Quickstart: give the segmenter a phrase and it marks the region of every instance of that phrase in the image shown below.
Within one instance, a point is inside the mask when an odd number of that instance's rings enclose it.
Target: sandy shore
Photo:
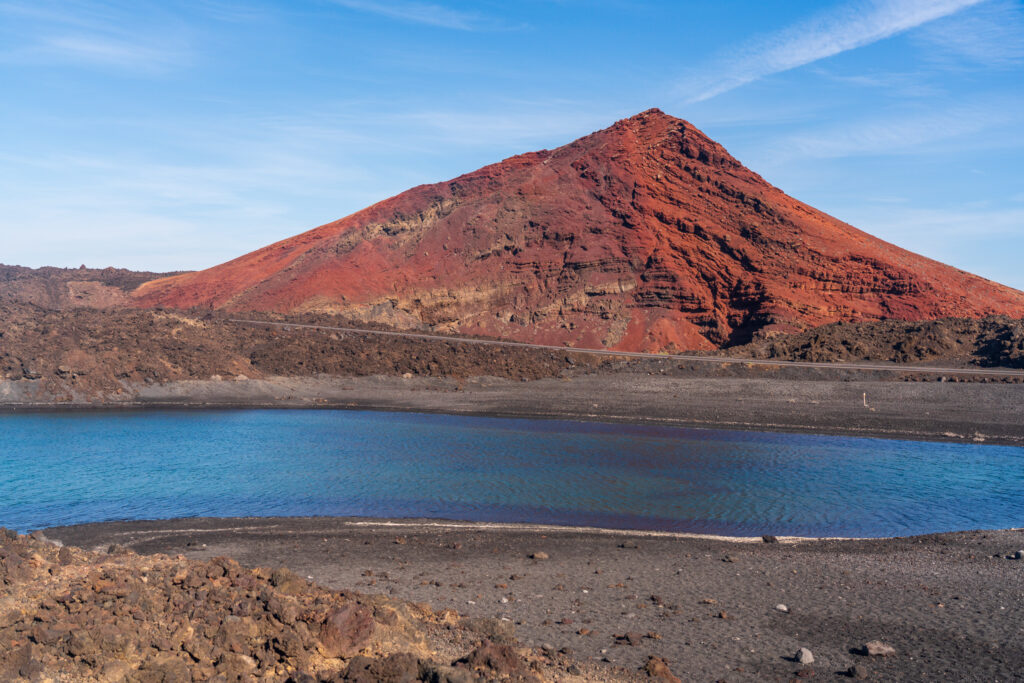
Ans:
[[[613,681],[617,671],[637,670],[651,654],[665,657],[682,680],[790,680],[800,669],[812,668],[818,678],[842,677],[853,664],[866,668],[872,680],[1015,680],[1024,669],[1024,562],[1005,557],[1024,547],[1024,531],[968,532],[903,539],[741,543],[720,539],[649,533],[405,520],[293,518],[285,519],[201,519],[85,525],[47,530],[48,537],[88,548],[120,543],[140,552],[180,553],[199,559],[228,554],[248,566],[285,566],[326,586],[381,594],[456,610],[469,616],[508,620],[524,645],[568,650],[574,658],[595,665]],[[896,648],[894,657],[870,657],[858,653],[865,642],[878,639]],[[790,659],[800,646],[811,649],[816,662],[807,668]],[[775,609],[785,603],[788,613]]]
[[[461,380],[432,378],[366,377],[279,378],[238,381],[185,381],[135,387],[120,397],[58,404],[34,398],[27,383],[0,382],[0,411],[36,410],[164,408],[283,408],[310,407],[432,412],[473,415],[591,420],[770,431],[788,431],[920,440],[941,440],[1024,445],[1024,384],[890,381],[862,373],[811,372],[791,373],[759,370],[740,377],[697,377],[626,371],[520,382],[484,377]]]

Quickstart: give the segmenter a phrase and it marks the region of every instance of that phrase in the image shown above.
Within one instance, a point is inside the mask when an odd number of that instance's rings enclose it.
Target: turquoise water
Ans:
[[[264,516],[307,515],[450,518],[484,521],[532,522],[744,535],[771,534],[882,536],[1024,525],[1024,448],[767,433],[644,427],[608,424],[352,411],[240,411],[0,415],[0,524],[20,530],[84,522],[200,516]]]

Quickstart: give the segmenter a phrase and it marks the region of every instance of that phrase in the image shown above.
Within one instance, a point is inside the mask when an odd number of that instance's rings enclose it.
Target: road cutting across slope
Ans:
[[[719,364],[736,364],[841,370],[932,374],[943,375],[970,375],[1024,377],[1024,371],[1002,368],[960,368],[921,366],[900,364],[856,363],[797,361],[710,356],[619,351],[607,349],[593,349],[488,339],[480,339],[411,332],[388,331],[294,323],[239,319],[228,319],[231,323],[276,327],[287,329],[306,329],[376,336],[385,336],[455,343],[525,348],[581,354],[654,360],[667,360]]]

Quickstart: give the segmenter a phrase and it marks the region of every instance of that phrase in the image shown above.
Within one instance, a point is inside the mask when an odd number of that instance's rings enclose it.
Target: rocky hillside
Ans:
[[[367,321],[535,342],[649,351],[711,349],[834,322],[884,319],[917,320],[1002,314],[1024,317],[1024,294],[895,247],[791,198],[749,170],[691,124],[652,109],[555,150],[520,155],[447,182],[418,187],[352,215],[210,269],[143,284],[133,295],[137,306],[293,312],[332,312]]]
[[[177,273],[162,273],[140,272],[117,268],[91,269],[84,267],[74,269],[50,267],[35,269],[0,264],[0,301],[27,303],[53,310],[61,310],[80,307],[97,308],[106,308],[126,305],[129,301],[128,293],[147,281],[170,276]]]
[[[27,398],[44,402],[115,398],[140,385],[190,379],[254,379],[272,376],[313,377],[321,374],[333,376],[405,375],[463,378],[482,375],[520,380],[557,376],[566,368],[596,364],[598,360],[548,350],[471,345],[454,342],[348,335],[300,329],[283,330],[231,323],[223,315],[206,312],[153,311],[123,308],[106,310],[80,308],[58,312],[28,304],[0,302],[0,395],[5,381],[18,383],[20,393],[28,391]],[[336,326],[349,322],[335,317],[304,317],[302,321]]]
[[[461,342],[366,335],[292,327],[271,327],[235,323],[223,312],[76,308],[60,311],[0,300],[0,399],[12,392],[26,402],[116,402],[134,395],[141,386],[184,380],[238,380],[274,377],[346,377],[384,375],[464,379],[483,376],[525,380],[629,369],[664,373],[667,369],[656,360],[628,360],[540,348],[489,346]],[[915,323],[891,321],[835,324],[732,348],[726,354],[741,357],[823,361],[884,361],[964,367],[1024,367],[1024,320],[994,317],[978,320],[952,319]],[[258,314],[284,322],[348,327],[352,321],[326,314],[291,316]],[[671,373],[712,372],[714,364],[670,364]],[[743,367],[735,364],[720,372],[743,372]]]
[[[947,365],[1016,368],[1024,368],[1024,320],[1001,317],[988,317],[983,319],[948,319],[918,322],[888,321],[829,324],[802,333],[782,336],[730,349],[729,354],[734,356],[822,362],[883,361],[910,364],[942,363]]]

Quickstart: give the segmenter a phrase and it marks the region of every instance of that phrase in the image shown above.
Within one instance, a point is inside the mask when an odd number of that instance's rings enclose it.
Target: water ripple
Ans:
[[[211,516],[328,515],[459,518],[486,521],[532,522],[736,534],[879,536],[1024,525],[1024,448],[548,421],[346,411],[169,411],[131,414],[0,415],[0,523],[22,530],[60,524],[123,519]]]

